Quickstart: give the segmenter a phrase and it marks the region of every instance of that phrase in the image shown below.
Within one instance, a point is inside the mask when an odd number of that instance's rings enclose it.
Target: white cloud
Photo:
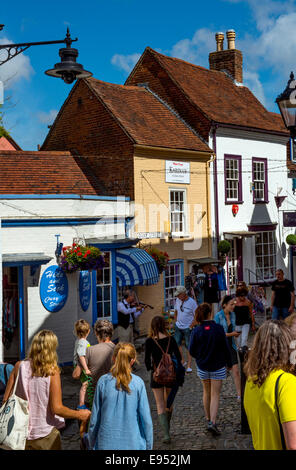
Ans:
[[[4,88],[8,89],[12,87],[14,83],[22,79],[29,80],[34,73],[35,73],[30,61],[29,57],[22,53],[0,66],[0,79],[4,84]],[[7,56],[7,52],[4,50],[0,50],[0,60],[4,60]],[[12,44],[12,41],[6,38],[2,38],[0,41],[0,44]]]
[[[42,111],[36,114],[40,122],[44,124],[52,124],[56,117],[58,113],[58,111],[54,109],[48,112],[44,112]]]
[[[177,42],[171,49],[170,54],[172,57],[176,57],[192,63],[196,63],[204,66],[208,66],[208,52],[215,50],[215,33],[207,28],[202,28],[197,30],[191,39],[183,39]]]
[[[264,88],[259,78],[259,76],[257,72],[244,71],[243,80],[244,78],[244,85],[249,88],[259,101],[265,106],[266,102],[266,100],[264,92]]]
[[[159,53],[163,53],[175,57],[179,58],[192,63],[197,63],[206,67],[208,66],[208,52],[215,49],[215,33],[206,28],[202,28],[197,30],[191,39],[183,39],[174,44],[170,50],[165,52],[158,48],[156,49]],[[112,57],[111,62],[114,65],[125,72],[130,73],[134,66],[141,56],[140,52],[127,55],[116,54]]]
[[[132,53],[134,54],[126,55],[116,54],[112,57],[111,62],[114,65],[120,69],[128,73],[130,73],[134,66],[137,62],[139,59],[141,55],[140,53]]]

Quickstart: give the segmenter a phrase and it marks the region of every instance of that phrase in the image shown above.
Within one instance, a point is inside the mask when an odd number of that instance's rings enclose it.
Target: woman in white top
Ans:
[[[19,370],[19,376],[16,391],[16,395],[29,401],[29,427],[25,450],[61,450],[61,445],[60,433],[58,429],[64,427],[64,419],[60,418],[78,419],[84,422],[88,420],[90,415],[90,410],[73,410],[64,406],[62,402],[62,396],[60,372],[56,350],[58,345],[58,341],[56,336],[51,330],[42,330],[34,336],[28,355],[27,359],[17,362],[9,378],[3,400],[3,402],[7,401],[13,389],[16,378]]]

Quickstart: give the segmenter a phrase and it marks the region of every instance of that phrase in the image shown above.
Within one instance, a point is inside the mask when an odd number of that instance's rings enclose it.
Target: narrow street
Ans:
[[[139,363],[136,372],[145,382],[151,409],[154,428],[154,450],[253,450],[251,435],[244,435],[240,433],[240,405],[237,401],[234,384],[230,374],[223,384],[217,424],[221,432],[221,436],[214,437],[206,431],[202,400],[202,386],[200,380],[196,375],[196,366],[193,362],[193,372],[186,375],[183,387],[179,389],[175,402],[174,411],[171,423],[171,431],[172,443],[168,445],[162,443],[162,435],[157,420],[156,406],[149,384],[151,378],[144,365],[144,356],[142,352],[138,356]],[[79,382],[71,378],[72,367],[64,367],[62,375],[63,396],[64,404],[70,407],[76,407],[79,388]],[[78,427],[76,423],[72,423],[63,433],[62,440],[63,450],[79,450],[79,444]]]

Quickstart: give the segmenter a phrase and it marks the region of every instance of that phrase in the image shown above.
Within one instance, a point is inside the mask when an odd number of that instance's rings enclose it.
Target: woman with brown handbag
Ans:
[[[162,384],[155,380],[155,374],[154,374],[162,359],[164,351],[172,357],[174,355],[178,363],[181,363],[181,355],[175,339],[168,334],[164,318],[161,316],[155,316],[152,320],[148,337],[145,344],[145,364],[148,371],[151,370],[151,381],[150,385],[156,402],[158,418],[164,433],[164,443],[171,443],[170,432],[170,422],[172,414],[172,406],[169,410],[166,406],[168,396],[174,384]]]

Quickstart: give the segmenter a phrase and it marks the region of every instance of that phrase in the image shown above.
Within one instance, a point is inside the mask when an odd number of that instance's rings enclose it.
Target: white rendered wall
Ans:
[[[5,227],[1,229],[0,250],[3,254],[22,253],[42,253],[53,258],[48,264],[41,266],[38,285],[30,288],[30,267],[24,267],[24,281],[26,348],[27,349],[35,333],[44,328],[53,330],[57,334],[59,342],[58,354],[60,363],[71,362],[73,359],[73,353],[75,338],[73,331],[75,321],[82,317],[92,324],[92,297],[86,313],[82,310],[79,297],[79,272],[67,275],[69,288],[67,301],[63,309],[53,313],[46,310],[42,304],[39,292],[40,280],[44,271],[51,265],[56,265],[55,253],[57,240],[55,235],[60,234],[60,241],[66,246],[72,244],[73,238],[79,237],[87,239],[118,236],[125,239],[125,228],[124,217],[129,215],[129,202],[97,201],[63,200],[51,199],[29,200],[25,199],[11,200],[0,199],[0,216],[6,221],[10,219],[27,219],[71,218],[108,216],[109,221],[105,224],[100,222],[95,225],[70,225],[54,226],[49,225],[41,226]],[[118,223],[112,222],[112,215],[124,218]],[[0,341],[0,359],[2,359],[2,341]],[[91,344],[95,343],[93,335],[91,335]],[[0,296],[2,300],[2,288]],[[2,329],[2,320],[0,328]]]
[[[220,239],[224,237],[223,233],[229,231],[246,231],[251,221],[255,205],[253,201],[253,195],[250,189],[252,181],[252,157],[267,158],[268,170],[268,197],[269,203],[265,204],[271,223],[277,223],[276,235],[277,241],[277,266],[283,268],[287,277],[290,277],[288,266],[288,249],[285,257],[282,245],[285,241],[287,234],[295,232],[293,228],[284,228],[282,222],[282,210],[296,210],[296,200],[292,193],[292,180],[287,176],[288,172],[286,164],[286,138],[242,131],[235,131],[231,129],[218,129],[216,139],[217,170],[218,180],[219,228]],[[243,204],[239,204],[238,214],[234,217],[232,213],[232,204],[225,204],[224,158],[224,154],[242,155],[242,196]],[[247,267],[255,272],[255,245],[254,238],[245,238],[243,242],[243,258],[244,278],[248,283]],[[212,163],[211,170],[211,189],[212,229],[213,237],[215,234],[215,210],[214,187],[214,169]],[[280,195],[287,196],[278,213],[274,198],[278,192],[279,188],[282,188]],[[209,143],[213,147],[213,139]]]

